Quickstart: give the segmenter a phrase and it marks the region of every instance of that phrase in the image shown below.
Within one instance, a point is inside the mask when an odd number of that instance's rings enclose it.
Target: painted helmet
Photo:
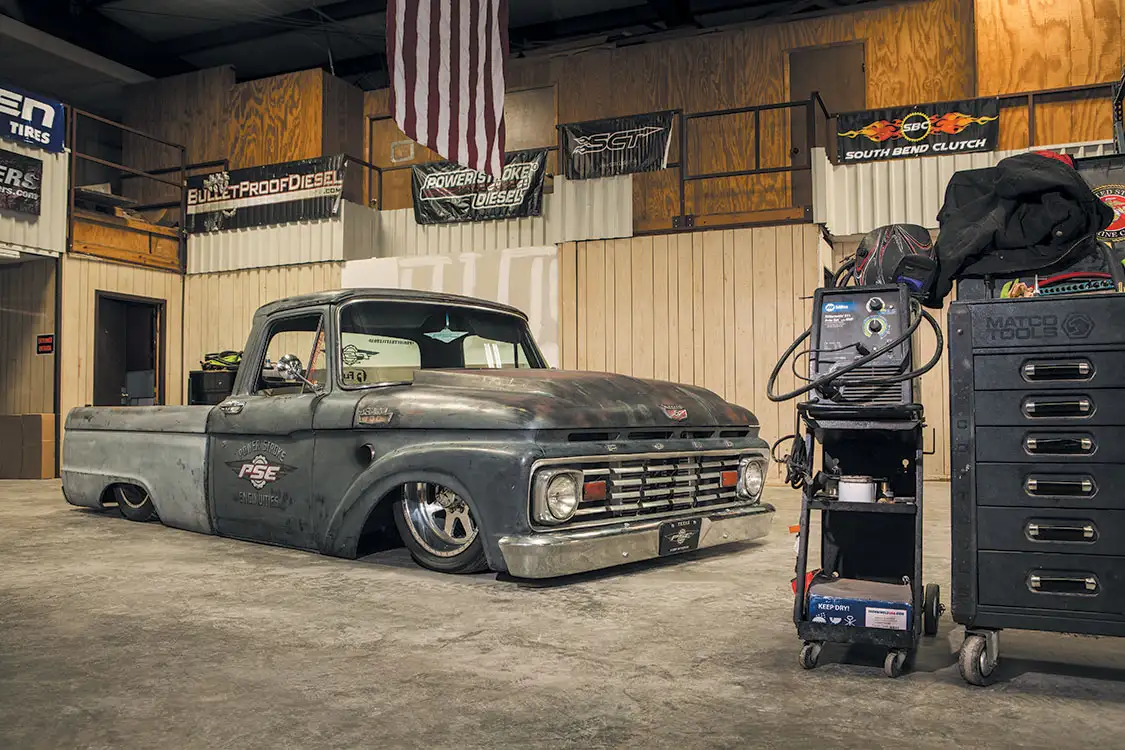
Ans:
[[[907,284],[913,295],[921,296],[927,292],[936,269],[936,257],[929,231],[920,226],[911,224],[891,224],[871,231],[861,240],[856,252],[856,260],[853,272],[856,285],[879,285],[901,283]]]

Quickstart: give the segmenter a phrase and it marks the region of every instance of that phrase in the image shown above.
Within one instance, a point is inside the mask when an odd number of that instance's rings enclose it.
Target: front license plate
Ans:
[[[666,522],[660,525],[659,552],[660,556],[684,552],[696,549],[699,543],[702,523],[702,518],[691,518]]]

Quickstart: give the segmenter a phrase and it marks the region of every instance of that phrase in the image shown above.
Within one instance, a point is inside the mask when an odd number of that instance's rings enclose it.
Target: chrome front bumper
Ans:
[[[632,521],[611,527],[586,529],[569,532],[548,532],[526,535],[501,537],[499,544],[509,574],[523,578],[549,578],[585,572],[658,557],[661,524],[670,519]],[[719,511],[703,516],[697,549],[762,538],[768,534],[775,510],[773,505],[762,504]]]

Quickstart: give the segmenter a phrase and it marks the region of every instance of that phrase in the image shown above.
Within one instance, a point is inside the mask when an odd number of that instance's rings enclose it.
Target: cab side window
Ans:
[[[299,359],[302,373],[312,384],[327,384],[327,365],[325,331],[323,316],[317,313],[286,318],[275,322],[269,329],[266,351],[255,392],[264,395],[281,395],[298,394],[309,391],[309,387],[299,380],[280,371],[277,366],[282,357],[293,355]]]

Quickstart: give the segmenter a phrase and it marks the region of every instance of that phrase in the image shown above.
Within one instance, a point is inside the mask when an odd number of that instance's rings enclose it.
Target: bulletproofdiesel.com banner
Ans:
[[[187,227],[191,233],[250,227],[326,218],[337,214],[343,189],[345,161],[343,154],[188,178],[188,212]]]
[[[993,98],[910,106],[841,114],[837,116],[837,150],[839,163],[852,163],[890,159],[996,150],[999,131],[999,102]]]

